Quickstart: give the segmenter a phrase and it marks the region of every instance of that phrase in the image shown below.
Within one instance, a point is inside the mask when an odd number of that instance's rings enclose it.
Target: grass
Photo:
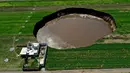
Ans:
[[[0,21],[1,26],[0,29],[1,30],[3,31],[0,31],[0,34],[3,35],[7,35],[11,34],[9,35],[13,34],[14,35],[20,33],[18,32],[22,32],[22,35],[32,35],[32,33],[35,23],[42,19],[42,17],[46,16],[47,15],[53,13],[51,12],[55,12],[55,10],[45,10],[41,11],[36,11],[32,14],[30,14],[30,11],[24,11],[8,12],[0,12],[1,17],[0,18],[1,23]],[[117,29],[115,33],[122,34],[129,34],[130,32],[129,28],[130,26],[130,20],[129,22],[130,15],[130,11],[128,10],[123,10],[125,9],[119,10],[113,10],[109,9],[111,10],[99,10],[110,14],[115,18],[117,25]],[[25,26],[27,28],[22,28],[21,26]],[[28,20],[28,22],[24,22],[27,20]],[[28,16],[31,16],[29,19]],[[128,12],[125,12],[126,11]]]
[[[130,67],[130,44],[95,44],[86,48],[71,49],[67,50],[58,50],[50,48],[48,49],[48,53],[46,66],[47,70],[62,70],[66,69],[64,70],[73,69],[79,69],[96,68],[123,68],[121,67],[126,68]]]
[[[1,36],[0,41],[0,49],[1,47],[0,52],[1,52],[0,55],[1,55],[0,58],[0,71],[1,69],[4,70],[8,70],[8,68],[19,68],[20,64],[21,61],[20,61],[19,57],[16,57],[16,55],[14,51],[12,52],[9,51],[9,50],[12,46],[12,37],[7,37],[6,35],[6,38],[2,38]],[[7,62],[4,62],[4,59],[7,58],[9,59],[9,62],[5,63]],[[3,45],[3,43],[4,43],[4,44]],[[16,65],[13,65],[14,64]]]
[[[34,37],[30,36],[20,36],[18,37],[19,41],[15,42],[15,45],[14,46],[15,46],[15,50],[11,52],[10,49],[12,47],[13,47],[13,37],[15,37],[10,35],[10,36],[5,35],[7,36],[0,36],[0,53],[1,51],[0,56],[0,71],[7,70],[22,70],[21,67],[22,69],[22,65],[24,61],[22,60],[20,56],[18,56],[20,52],[21,48],[22,47],[16,47],[16,46],[21,45],[27,45],[25,44],[29,41],[36,41]],[[4,59],[7,58],[10,60],[8,62],[4,62]]]
[[[39,68],[39,63],[37,59],[28,59],[28,63],[26,67],[25,65],[25,68]]]
[[[110,14],[114,17],[116,21],[117,27],[116,33],[123,34],[129,34],[130,33],[129,26],[130,28],[130,23],[128,19],[129,19],[130,14],[130,10],[124,10],[126,9],[122,10],[104,10],[104,12],[106,12]],[[128,17],[128,18],[127,19],[127,17]]]
[[[32,33],[35,23],[42,19],[42,17],[51,13],[53,12],[51,11],[40,11],[33,13],[35,14],[30,14],[30,11],[25,11],[21,12],[0,12],[1,17],[0,18],[1,23],[0,21],[1,26],[0,29],[1,30],[3,31],[0,31],[0,34],[3,35],[14,35],[20,33],[18,32],[22,32],[24,36],[25,35],[27,34],[28,35],[32,35]],[[21,27],[24,26],[25,26],[25,29]],[[28,20],[28,22],[24,22],[27,20]],[[28,16],[31,16],[29,19]]]
[[[77,0],[79,1],[75,0],[72,1],[68,0],[58,0],[60,1],[57,0],[53,1],[55,0],[51,1],[49,1],[43,0],[45,1],[40,0],[42,1],[21,1],[23,2],[19,1],[11,1],[7,2],[9,1],[5,2],[0,2],[0,6],[35,6],[33,5],[40,6],[55,6],[68,5],[78,5],[91,4],[110,4],[123,3],[129,3],[130,1],[128,0],[91,0],[93,1],[87,0],[88,1],[84,0]]]
[[[130,44],[126,44],[108,45],[104,45],[100,44],[102,45],[95,45],[91,47],[72,50],[63,50],[61,51],[50,49],[49,48],[47,61],[46,68],[49,70],[66,69],[93,68],[104,68],[123,67],[130,67],[129,62],[130,61],[129,56],[129,46]],[[19,71],[22,66],[22,64],[23,62],[21,58],[16,56],[15,52],[9,52],[9,48],[12,47],[12,41],[13,36],[18,35],[19,31],[23,33],[16,37],[21,39],[14,45],[25,44],[29,41],[34,41],[33,35],[32,36],[33,27],[37,21],[38,21],[43,18],[42,17],[52,13],[53,12],[55,12],[55,10],[46,10],[42,11],[42,10],[40,11],[36,11],[32,13],[34,14],[30,14],[30,11],[25,11],[7,12],[0,12],[0,25],[1,23],[0,32],[1,36],[0,41],[0,52],[1,50],[0,57],[0,70],[8,70],[11,68],[16,69],[17,67]],[[130,33],[129,26],[130,28],[129,20],[128,20],[130,12],[129,10],[100,10],[111,14],[115,19],[118,27],[116,33],[121,34],[128,34]],[[128,53],[126,54],[121,52],[122,49],[128,50]],[[5,63],[4,60],[6,57],[9,58],[9,62]],[[21,49],[17,49],[16,50],[19,54],[20,50]],[[20,27],[22,26],[25,26],[25,28]],[[30,35],[31,37],[26,36],[26,35]],[[28,20],[28,21],[26,24],[25,21]],[[31,16],[29,19],[28,16]],[[124,58],[122,57],[126,57],[126,59]],[[4,54],[7,53],[6,55]],[[126,18],[127,16],[128,18]],[[121,57],[121,61],[120,59]],[[21,36],[22,35],[24,36]],[[118,55],[120,56],[117,56]],[[118,61],[120,62],[117,62]]]
[[[48,55],[46,67],[49,70],[66,69],[93,68],[110,68],[119,67],[117,68],[124,67],[130,67],[130,45],[129,47],[130,44],[96,44],[87,48],[74,49],[70,50],[57,50],[50,48],[49,47],[48,54]],[[35,41],[36,43],[36,39],[33,36],[32,32],[35,24],[37,22],[45,16],[52,13],[53,12],[55,12],[55,9],[48,10],[44,9],[45,10],[33,11],[16,11],[10,10],[12,11],[6,11],[0,12],[0,26],[1,24],[0,31],[0,72],[1,70],[5,70],[14,69],[21,70],[22,65],[23,61],[19,56],[18,58],[16,53],[19,53],[21,49],[20,46],[18,49],[16,46],[19,45],[24,45],[29,41]],[[130,1],[128,0],[96,0],[90,1],[82,0],[78,1],[76,0],[72,1],[66,0],[68,1],[44,1],[40,2],[36,1],[35,2],[31,2],[25,1],[27,2],[17,2],[19,1],[13,2],[12,1],[6,2],[0,2],[0,6],[25,6],[35,6],[33,5],[42,6],[62,6],[73,5],[100,4],[113,4],[117,3],[117,2],[122,4],[123,3],[129,4]],[[115,18],[117,25],[117,29],[115,33],[120,34],[129,34],[130,32],[129,27],[130,29],[130,20],[129,22],[130,14],[130,10],[117,8],[118,9],[109,9],[105,8],[101,7],[103,8],[96,8],[94,9],[109,13],[110,14]],[[16,41],[15,44],[16,49],[14,50],[16,51],[10,52],[9,50],[12,46],[13,37],[16,36],[16,39],[19,39],[19,41]],[[5,58],[9,58],[9,62],[4,62],[4,60]],[[103,42],[103,40],[100,40],[96,42]],[[17,33],[21,32],[21,34],[20,35]],[[22,26],[25,26],[25,28],[22,28]],[[24,22],[27,20],[28,20],[28,22]],[[33,12],[32,14],[29,12]],[[27,17],[30,16],[32,17]]]

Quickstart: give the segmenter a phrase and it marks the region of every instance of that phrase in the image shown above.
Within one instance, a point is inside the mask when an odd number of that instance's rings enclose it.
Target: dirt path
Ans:
[[[75,70],[65,70],[51,71],[41,71],[31,72],[33,71],[29,72],[15,71],[12,71],[8,72],[10,71],[6,72],[0,72],[1,73],[130,73],[130,68],[122,68],[118,69],[89,69]]]
[[[98,44],[103,43],[130,43],[130,34],[122,34],[124,35],[118,34],[113,34],[106,36],[104,40],[104,42],[101,42]]]
[[[130,43],[130,39],[127,40],[124,40],[124,39],[105,39],[104,42],[102,42],[102,43]],[[101,43],[100,43],[101,44]]]

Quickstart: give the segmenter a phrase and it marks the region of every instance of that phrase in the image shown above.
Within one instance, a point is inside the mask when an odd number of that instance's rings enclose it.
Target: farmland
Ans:
[[[44,1],[40,2],[36,1],[30,2],[26,1],[21,2],[15,1],[4,2],[0,2],[0,11],[1,9],[0,16],[0,26],[1,24],[0,31],[0,70],[21,70],[22,65],[23,61],[18,55],[20,48],[16,46],[20,45],[24,45],[29,41],[36,41],[36,40],[32,33],[35,23],[41,19],[42,19],[42,17],[52,13],[59,9],[61,9],[67,7],[78,7],[93,8],[100,11],[106,12],[110,14],[115,18],[117,25],[117,30],[112,34],[118,34],[125,35],[130,34],[130,29],[129,31],[130,25],[130,20],[129,22],[130,16],[130,5],[128,0],[119,0],[121,1],[115,0],[102,0],[84,1],[86,0],[75,1],[77,0],[71,1],[68,0],[64,2],[62,1]],[[58,50],[50,48],[48,49],[48,53],[46,67],[49,70],[75,69],[94,68],[119,68],[123,67],[125,68],[129,67],[130,69],[130,43],[122,43],[118,42],[120,43],[100,44],[95,44],[89,47],[69,50]],[[13,42],[15,43],[15,51],[11,52],[9,51],[12,46],[13,48]],[[6,58],[10,59],[9,60],[8,62],[4,62],[5,57]],[[35,11],[32,9],[36,7]],[[130,38],[127,38],[127,40],[130,39]],[[18,8],[19,10],[16,9]]]
[[[130,46],[129,46],[130,44],[95,44],[92,46],[90,46],[86,48],[73,49],[65,50],[57,50],[50,48],[48,51],[48,55],[46,67],[49,70],[57,70],[62,69],[60,70],[69,69],[77,69],[81,68],[79,69],[92,68],[117,68],[115,67],[122,68],[129,68],[130,64],[130,53],[129,55],[130,51]]]
[[[4,2],[0,3],[0,6],[35,6],[33,5],[40,6],[54,6],[69,5],[82,5],[86,4],[84,5],[89,4],[109,4],[124,3],[129,3],[130,1],[128,0],[95,0],[91,1],[81,0],[72,0],[74,1],[66,0],[52,0],[48,1],[44,0],[45,1],[41,0],[37,1],[38,0],[30,1],[32,0],[28,1],[27,0],[23,2],[16,0],[17,1],[12,1]]]

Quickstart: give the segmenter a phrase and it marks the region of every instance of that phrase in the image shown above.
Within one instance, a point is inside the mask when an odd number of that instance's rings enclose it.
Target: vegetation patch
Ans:
[[[121,68],[121,67],[125,68],[129,68],[130,66],[130,46],[129,42],[128,44],[116,44],[112,43],[114,44],[95,44],[86,48],[85,47],[76,49],[64,50],[58,50],[50,48],[48,49],[48,53],[46,67],[49,70],[55,70],[72,69],[101,68]],[[0,31],[0,71],[7,70],[21,70],[23,62],[23,61],[18,55],[21,49],[20,48],[22,47],[16,47],[18,45],[24,45],[30,41],[35,41],[36,43],[36,40],[32,33],[35,23],[42,19],[42,17],[43,17],[56,11],[53,8],[49,10],[47,9],[36,11],[38,10],[30,11],[16,11],[10,10],[12,11],[6,11],[0,12],[0,26],[1,24]],[[57,1],[59,0],[53,1],[51,0],[47,1],[43,0],[45,1],[38,0],[40,1],[30,1],[28,0],[20,2],[17,0],[13,1],[0,2],[0,6],[2,10],[5,7],[17,7],[21,6],[25,7],[30,6],[34,7],[35,5],[37,6],[41,6],[45,7],[50,6],[50,7],[47,8],[51,8],[51,6],[60,6],[76,5],[99,4],[99,5],[102,4],[128,4],[130,3],[130,0],[89,0],[79,0],[81,1],[73,0],[74,1],[67,0]],[[110,6],[111,9],[107,8],[99,7],[101,8],[96,8],[94,9],[99,10],[110,14],[115,18],[117,26],[116,34],[129,34],[130,32],[129,27],[130,29],[130,20],[129,22],[130,16],[130,10],[128,9],[119,8],[118,5],[116,9],[114,9]],[[16,38],[15,43],[14,47],[15,47],[15,50],[11,52],[10,53],[10,48],[13,47],[13,39],[14,35]],[[8,62],[3,61],[7,58],[8,58]],[[105,40],[100,40],[96,42],[102,42]],[[28,20],[28,22],[25,21]],[[23,27],[24,25],[24,29]]]
[[[76,69],[80,69],[97,68],[126,68],[130,67],[130,61],[129,63],[130,59],[130,44],[116,44],[112,43],[114,44],[95,44],[91,46],[87,47],[80,48],[74,49],[62,50],[58,50],[51,48],[48,49],[48,53],[46,67],[49,70],[57,70]]]

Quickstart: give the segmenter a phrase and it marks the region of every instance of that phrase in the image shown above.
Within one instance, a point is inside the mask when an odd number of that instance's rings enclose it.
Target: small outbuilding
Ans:
[[[43,43],[39,44],[41,43],[30,43],[30,41],[27,45],[27,47],[23,47],[20,53],[21,57],[24,59],[23,70],[24,71],[38,71],[42,69],[43,68],[45,68],[46,55],[47,51],[47,45]]]

